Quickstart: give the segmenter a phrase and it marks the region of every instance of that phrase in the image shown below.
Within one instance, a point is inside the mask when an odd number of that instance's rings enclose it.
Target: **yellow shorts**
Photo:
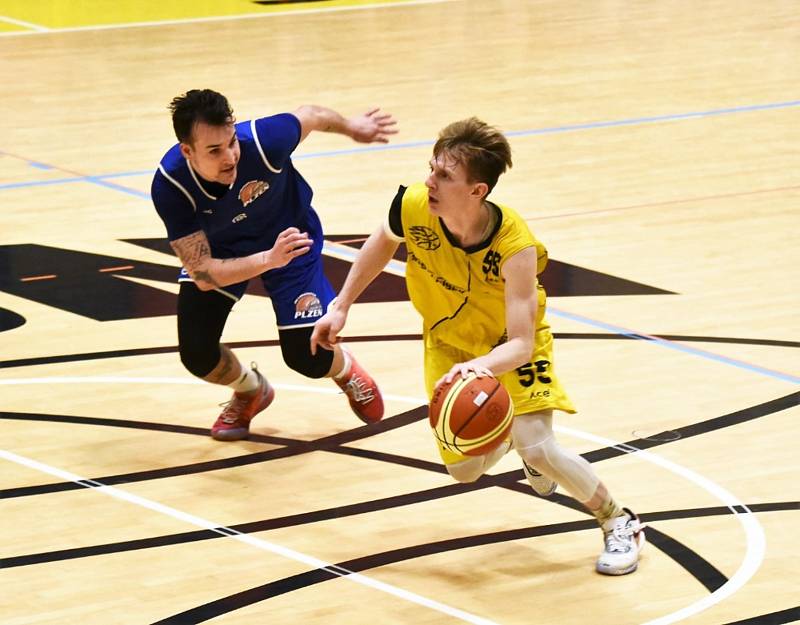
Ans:
[[[537,332],[535,348],[530,361],[517,369],[499,376],[499,380],[510,394],[514,407],[515,414],[523,414],[551,409],[574,413],[575,409],[556,376],[553,365],[553,339],[549,328]],[[457,363],[467,361],[489,352],[492,348],[488,346],[482,354],[472,354],[444,343],[438,342],[427,337],[425,343],[425,381],[428,398],[432,397],[435,383]],[[445,464],[453,464],[469,458],[444,448],[437,440],[440,455]]]

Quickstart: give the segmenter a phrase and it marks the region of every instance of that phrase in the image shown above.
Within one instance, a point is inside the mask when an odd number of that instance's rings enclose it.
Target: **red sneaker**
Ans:
[[[384,411],[383,401],[379,388],[373,379],[358,363],[350,354],[350,372],[344,379],[333,379],[336,383],[347,395],[351,409],[364,423],[376,423],[382,419]]]
[[[234,392],[233,397],[223,405],[224,409],[212,427],[211,435],[215,440],[224,441],[231,441],[245,439],[249,434],[249,424],[254,416],[268,407],[274,399],[275,393],[274,389],[260,373],[253,367],[259,381],[259,385],[255,392],[246,394]]]

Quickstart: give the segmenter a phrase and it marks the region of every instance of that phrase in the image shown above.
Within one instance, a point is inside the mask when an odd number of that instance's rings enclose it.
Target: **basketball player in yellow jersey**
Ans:
[[[558,483],[595,515],[604,533],[604,548],[597,561],[597,572],[618,576],[635,571],[644,539],[643,525],[632,511],[618,505],[585,459],[557,444],[552,427],[553,410],[575,412],[553,369],[553,338],[545,318],[546,294],[536,277],[545,267],[548,253],[524,222],[511,208],[486,200],[501,174],[511,165],[510,145],[502,133],[475,118],[452,123],[440,132],[430,163],[431,172],[425,183],[399,188],[385,223],[372,234],[361,249],[333,306],[316,324],[311,339],[312,354],[319,346],[330,350],[337,343],[351,305],[391,259],[401,241],[406,241],[408,254],[406,279],[411,301],[423,319],[426,388],[430,398],[437,383],[470,373],[496,376],[510,393],[515,410],[511,439],[492,452],[475,458],[459,455],[440,447],[440,453],[449,473],[460,482],[474,482],[514,445],[533,489],[543,497],[553,493]]]

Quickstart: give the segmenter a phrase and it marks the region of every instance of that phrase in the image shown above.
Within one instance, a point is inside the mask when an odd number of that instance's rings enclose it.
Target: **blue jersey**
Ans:
[[[206,233],[213,258],[232,258],[245,256],[272,248],[280,232],[292,226],[308,233],[315,243],[309,252],[294,259],[286,266],[266,272],[263,276],[266,288],[274,296],[286,290],[286,295],[311,272],[316,271],[323,244],[323,235],[319,218],[311,206],[313,192],[308,184],[294,167],[290,157],[300,140],[301,128],[299,120],[292,114],[285,113],[268,117],[234,124],[241,151],[236,180],[222,196],[217,198],[208,191],[211,185],[202,183],[181,152],[179,144],[174,145],[163,157],[152,183],[151,194],[154,205],[166,227],[169,239],[175,240],[201,230]],[[224,288],[239,297],[244,287]]]

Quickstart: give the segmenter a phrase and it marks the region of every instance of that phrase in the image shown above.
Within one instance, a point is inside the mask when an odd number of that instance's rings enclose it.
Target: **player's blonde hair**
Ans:
[[[500,131],[475,117],[467,119],[451,123],[441,131],[433,149],[434,158],[438,158],[442,153],[446,153],[462,164],[465,168],[470,182],[482,182],[487,184],[491,193],[500,175],[512,166],[511,149],[507,139]]]

